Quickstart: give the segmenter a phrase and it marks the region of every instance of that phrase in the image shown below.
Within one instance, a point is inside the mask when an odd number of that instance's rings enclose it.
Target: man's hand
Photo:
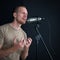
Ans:
[[[13,41],[14,41],[14,46],[16,50],[21,49],[24,47],[24,40],[19,40],[21,41],[17,42],[16,36]]]
[[[28,38],[25,43],[24,47],[24,51],[23,49],[21,56],[21,59],[24,60],[27,58],[28,54],[29,48],[32,42],[32,39],[30,38]]]
[[[32,42],[32,39],[30,38],[28,38],[25,45],[26,48],[29,48]]]
[[[27,58],[28,54],[29,48],[32,42],[32,39],[30,38],[28,38],[25,43],[24,47],[24,51],[23,49],[21,56],[21,59],[24,60]]]

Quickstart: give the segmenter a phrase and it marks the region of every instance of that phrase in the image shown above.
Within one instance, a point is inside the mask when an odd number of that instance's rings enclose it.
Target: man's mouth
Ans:
[[[24,18],[22,19],[25,21],[28,19]]]

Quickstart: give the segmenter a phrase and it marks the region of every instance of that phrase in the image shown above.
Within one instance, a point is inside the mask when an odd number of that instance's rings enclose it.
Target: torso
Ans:
[[[12,47],[13,45],[13,40],[16,36],[16,40],[17,44],[19,41],[27,38],[25,33],[21,28],[18,30],[14,29],[13,27],[8,24],[7,24],[3,26],[4,32],[4,43],[2,49],[6,49]],[[18,51],[13,53],[6,57],[5,56],[5,60],[7,60],[7,58],[10,58],[8,60],[10,59],[11,60],[16,60],[14,59],[19,60],[20,54],[20,50],[18,50]],[[22,50],[23,50],[23,49],[22,48]]]

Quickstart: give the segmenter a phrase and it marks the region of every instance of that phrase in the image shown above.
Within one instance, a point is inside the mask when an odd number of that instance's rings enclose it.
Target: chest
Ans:
[[[6,30],[4,36],[5,36],[4,39],[4,48],[8,48],[12,46],[14,41],[15,36],[16,38],[16,42],[20,42],[19,41],[24,39],[24,34],[22,30],[16,31],[11,29],[7,29],[9,30]]]

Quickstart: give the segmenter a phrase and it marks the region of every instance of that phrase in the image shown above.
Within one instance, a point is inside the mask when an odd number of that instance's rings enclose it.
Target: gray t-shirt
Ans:
[[[6,24],[1,26],[0,27],[0,45],[2,45],[2,48],[0,49],[7,49],[12,47],[13,45],[13,40],[16,36],[16,41],[18,44],[19,41],[24,39],[25,41],[27,39],[27,35],[26,34],[21,27],[19,30],[14,29],[10,24]],[[5,58],[0,59],[1,60],[21,60],[19,59],[20,57],[21,51],[24,49],[18,49],[18,51],[12,53],[8,56],[3,57]]]

